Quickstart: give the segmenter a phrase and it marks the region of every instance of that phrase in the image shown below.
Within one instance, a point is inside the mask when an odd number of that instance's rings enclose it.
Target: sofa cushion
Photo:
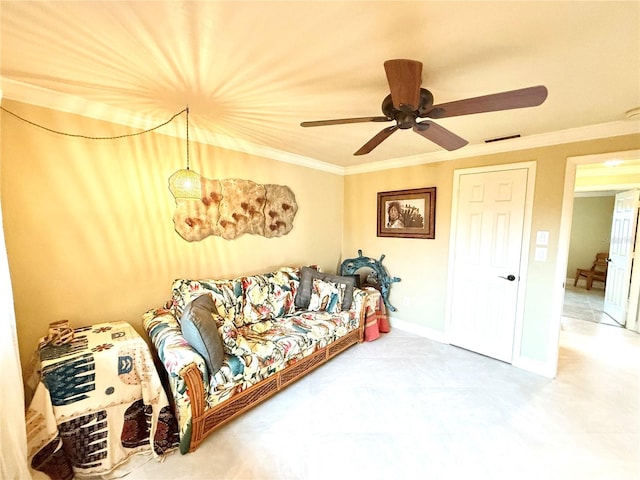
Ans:
[[[295,312],[295,306],[294,299],[299,281],[291,269],[281,269],[277,271],[261,275],[248,276],[242,279],[245,298],[243,312],[245,325],[271,318],[277,318]]]
[[[305,311],[286,316],[275,321],[266,320],[245,326],[237,330],[238,339],[250,348],[250,352],[239,357],[239,361],[243,364],[243,379],[247,386],[255,383],[299,360],[343,336],[353,329],[349,312],[344,311],[336,313]]]
[[[331,313],[335,313],[341,311],[344,296],[345,284],[339,283],[327,282],[317,278],[314,278],[312,284],[312,293],[308,308],[309,311],[326,311]]]
[[[208,293],[197,297],[188,304],[184,310],[180,320],[182,334],[185,339],[204,359],[210,374],[215,374],[220,368],[223,362],[224,356],[224,350],[222,341],[218,331],[218,325],[212,315],[216,313],[216,309],[212,298]]]
[[[330,282],[338,284],[342,284],[345,286],[344,293],[344,297],[342,303],[342,309],[346,310],[350,309],[353,296],[353,291],[355,284],[355,279],[351,277],[342,276],[323,273],[309,267],[302,267],[300,271],[300,284],[295,299],[295,306],[301,309],[308,309],[312,293],[313,279],[317,278],[326,282]]]
[[[203,279],[199,280],[182,279],[174,281],[172,288],[172,308],[175,315],[179,317],[188,304],[194,297],[207,293],[211,295],[218,314],[223,318],[231,320],[238,327],[244,324],[242,317],[242,311],[244,304],[244,298],[242,282],[240,279],[232,280],[221,280]]]

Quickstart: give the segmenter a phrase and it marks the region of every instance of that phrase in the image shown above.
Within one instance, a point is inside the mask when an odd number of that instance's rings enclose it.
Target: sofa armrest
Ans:
[[[364,337],[365,317],[367,292],[363,290],[358,288],[354,288],[353,294],[353,298],[350,309],[350,314],[353,321],[357,322],[359,333],[359,341],[362,342],[364,341]]]
[[[203,357],[189,345],[182,335],[180,326],[171,312],[165,309],[157,309],[146,312],[143,316],[143,325],[167,374],[169,385],[174,402],[176,416],[179,424],[180,448],[181,453],[187,453],[190,447],[192,418],[201,413],[209,387],[208,371]]]
[[[143,325],[150,339],[154,346],[159,358],[170,378],[179,377],[182,370],[193,362],[201,372],[203,382],[208,385],[208,372],[203,358],[183,337],[180,326],[173,314],[167,309],[156,309],[146,312],[143,316]]]
[[[355,312],[357,317],[365,309],[365,305],[367,296],[367,292],[364,290],[358,288],[354,288],[353,293],[353,299],[351,304],[350,311]]]
[[[201,378],[200,372],[196,364],[192,363],[181,369],[181,377],[184,378],[187,388],[187,392],[190,398],[190,401],[192,418],[198,418],[202,416],[205,410],[205,392],[204,385]]]

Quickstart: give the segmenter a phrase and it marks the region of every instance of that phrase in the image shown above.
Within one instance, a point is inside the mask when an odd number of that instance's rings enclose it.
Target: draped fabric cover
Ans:
[[[30,466],[34,473],[43,472],[53,480],[68,480],[76,474],[102,474],[110,471],[136,453],[150,453],[159,458],[177,447],[177,423],[155,368],[152,357],[145,342],[127,322],[112,322],[74,329],[74,340],[61,346],[47,345],[39,351],[39,381],[27,413],[27,432]]]
[[[390,325],[386,314],[386,310],[384,300],[380,292],[372,287],[366,287],[365,290],[368,293],[365,305],[365,341],[372,341],[378,339],[381,333],[388,333],[390,330]]]

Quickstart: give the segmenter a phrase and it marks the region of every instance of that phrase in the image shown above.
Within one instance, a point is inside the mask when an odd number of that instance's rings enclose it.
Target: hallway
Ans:
[[[587,290],[579,283],[577,287],[573,287],[573,283],[567,281],[565,292],[563,311],[563,316],[575,319],[583,320],[612,326],[621,327],[617,322],[603,312],[604,296],[604,290],[600,285],[594,286],[591,290]]]

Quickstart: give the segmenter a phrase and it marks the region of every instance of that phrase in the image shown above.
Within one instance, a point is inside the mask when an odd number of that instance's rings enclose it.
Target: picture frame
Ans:
[[[377,193],[377,237],[417,238],[426,239],[435,239],[435,225],[436,187],[427,187],[423,188],[383,192]]]

